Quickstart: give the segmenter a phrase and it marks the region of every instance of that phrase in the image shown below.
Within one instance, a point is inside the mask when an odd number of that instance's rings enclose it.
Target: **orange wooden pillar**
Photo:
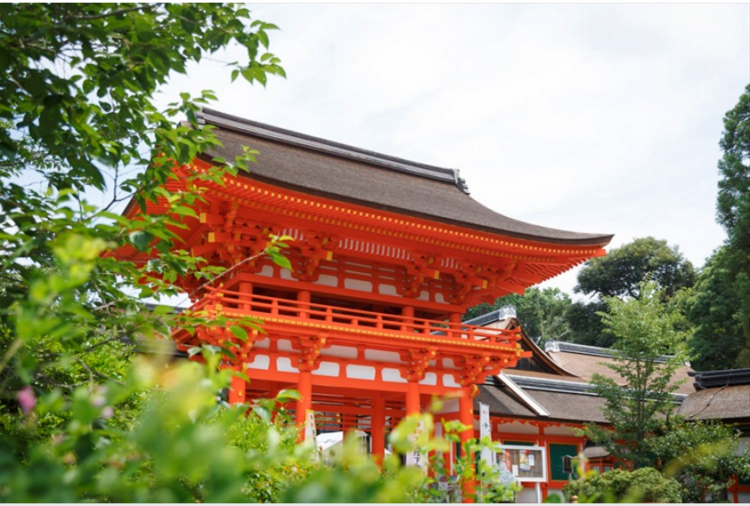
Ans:
[[[251,311],[252,307],[250,303],[253,291],[253,287],[252,283],[243,281],[239,283],[240,299],[246,302],[242,306],[243,311]]]
[[[417,415],[421,413],[420,396],[419,387],[419,383],[415,381],[409,381],[407,384],[405,405],[406,416],[413,415]]]
[[[311,371],[300,370],[297,388],[301,398],[297,400],[295,409],[297,426],[300,431],[300,435],[299,440],[304,442],[305,436],[304,428],[308,410],[310,410],[312,406],[312,375]]]
[[[229,392],[228,401],[230,405],[235,404],[244,403],[246,400],[246,382],[243,378],[232,376],[230,384]]]
[[[229,404],[237,404],[246,402],[246,394],[247,382],[242,378],[233,376],[231,379],[228,400]],[[239,290],[243,295],[247,294],[247,297],[240,297],[243,298],[247,298],[249,303],[249,297],[252,293],[252,283],[242,282],[239,285]],[[240,364],[239,371],[244,373],[244,363]],[[247,309],[250,307],[248,302]]]
[[[449,316],[449,321],[451,329],[454,333],[452,335],[456,337],[461,337],[460,329],[460,325],[462,321],[462,315],[459,313],[451,313]]]
[[[373,408],[371,418],[371,437],[372,453],[377,463],[382,466],[385,454],[385,400],[382,398],[374,398],[372,406]]]
[[[312,409],[312,374],[308,364],[300,364],[300,369],[297,389],[300,395],[300,399],[296,401],[296,406],[295,410],[296,416],[296,422],[299,432],[299,441],[304,441],[306,436],[305,433],[305,427],[307,416],[307,412]],[[311,292],[304,290],[298,292],[297,299],[302,303],[299,316],[303,319],[309,315],[308,309],[308,305],[311,299]]]
[[[467,442],[474,438],[474,421],[473,406],[472,387],[464,387],[463,394],[459,399],[459,421],[464,425],[469,427],[460,433],[460,439],[463,452]],[[469,502],[473,504],[476,486],[473,475],[463,483],[463,502]],[[466,457],[468,462],[473,462],[473,454],[469,453]]]

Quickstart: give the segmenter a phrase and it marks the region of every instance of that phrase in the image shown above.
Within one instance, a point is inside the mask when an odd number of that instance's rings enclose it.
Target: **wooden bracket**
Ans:
[[[419,295],[422,285],[429,279],[439,279],[441,272],[434,267],[439,264],[437,258],[434,254],[419,252],[410,252],[412,259],[406,267],[406,283],[397,291],[402,295],[408,297],[415,297]]]
[[[333,257],[333,251],[335,242],[332,238],[316,232],[308,232],[304,233],[305,238],[304,243],[295,247],[300,256],[293,256],[292,260],[292,264],[294,268],[293,276],[302,281],[313,282],[318,279],[320,262],[324,260],[330,261]]]
[[[412,350],[401,353],[401,359],[407,363],[405,370],[401,372],[408,381],[418,382],[424,379],[426,372],[430,365],[430,361],[436,359],[437,351],[434,347],[428,348],[430,349]]]
[[[299,337],[299,345],[295,348],[299,350],[300,354],[298,359],[297,368],[301,371],[307,372],[317,369],[320,364],[320,351],[330,345],[326,345],[327,337],[324,333],[319,335]]]
[[[512,365],[509,359],[502,359],[498,357],[493,357],[487,354],[480,355],[466,356],[460,359],[462,365],[458,383],[465,387],[483,383],[487,376],[497,374],[505,367],[509,367],[516,364],[514,360]]]

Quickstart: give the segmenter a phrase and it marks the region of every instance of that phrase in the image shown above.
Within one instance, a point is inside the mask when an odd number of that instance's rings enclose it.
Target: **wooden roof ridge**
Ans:
[[[735,369],[711,371],[692,371],[688,372],[689,376],[694,377],[694,386],[696,390],[701,390],[722,387],[745,385],[750,385],[750,368],[745,368],[741,369]]]
[[[561,341],[548,341],[545,346],[545,351],[570,353],[597,356],[604,358],[615,358],[615,353],[616,349],[599,347],[590,345],[585,345]],[[662,355],[653,361],[657,363],[664,363],[675,356],[673,355]]]
[[[482,326],[501,321],[506,322],[505,328],[512,329],[521,327],[521,346],[531,351],[534,358],[537,358],[556,374],[565,377],[571,377],[580,378],[579,376],[569,371],[556,362],[540,347],[536,344],[532,338],[528,336],[523,328],[518,321],[515,308],[509,304],[489,313],[461,322],[465,324]],[[512,369],[507,370],[512,372]]]
[[[417,176],[453,184],[466,194],[470,193],[465,180],[461,178],[459,169],[444,168],[407,160],[400,158],[297,132],[239,117],[208,108],[202,108],[197,115],[199,124],[209,124],[222,128],[308,149],[331,155],[379,166],[384,168]]]
[[[465,181],[461,178],[457,169],[450,169],[414,162],[279,128],[210,109],[204,107],[199,114],[199,123],[215,126],[214,133],[221,144],[202,153],[199,158],[210,164],[215,157],[230,160],[242,155],[246,146],[258,150],[257,160],[241,177],[307,194],[466,229],[554,246],[581,246],[593,249],[582,254],[580,261],[604,254],[603,249],[612,239],[612,234],[584,233],[547,227],[512,218],[491,209],[469,196]]]

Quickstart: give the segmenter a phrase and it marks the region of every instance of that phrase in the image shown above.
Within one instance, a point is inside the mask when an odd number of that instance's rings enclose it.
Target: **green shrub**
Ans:
[[[676,503],[682,502],[679,483],[674,479],[666,478],[654,468],[645,467],[631,472],[617,469],[602,474],[596,473],[589,473],[583,478],[572,481],[564,486],[563,490],[566,500],[570,501],[573,495],[578,496],[580,502],[653,502]]]

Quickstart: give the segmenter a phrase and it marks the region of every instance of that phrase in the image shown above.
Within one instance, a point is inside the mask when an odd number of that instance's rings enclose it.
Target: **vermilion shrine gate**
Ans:
[[[194,206],[198,219],[185,218],[189,229],[182,232],[183,246],[212,264],[231,267],[264,250],[271,235],[288,235],[295,239],[283,253],[290,259],[294,271],[284,270],[264,256],[247,263],[194,294],[193,308],[228,317],[252,316],[261,319],[267,336],[252,331],[236,361],[228,365],[246,373],[249,383],[235,377],[228,396],[232,404],[275,395],[280,389],[295,388],[302,394],[294,410],[300,424],[309,410],[314,410],[319,430],[363,430],[371,435],[372,453],[382,459],[387,433],[403,416],[420,412],[433,395],[460,394],[460,401],[440,416],[474,426],[472,397],[486,377],[514,364],[523,355],[516,331],[460,323],[466,308],[511,293],[518,293],[603,253],[612,236],[575,233],[532,225],[500,215],[473,200],[457,171],[411,162],[287,131],[205,109],[200,120],[213,125],[223,147],[175,170],[181,175],[206,170],[215,156],[232,159],[246,146],[259,151],[258,163],[250,165],[250,173],[226,177],[223,185],[205,182],[207,203]],[[211,331],[177,332],[173,337],[182,349],[221,338]],[[188,293],[201,285],[196,279],[183,279],[182,283]],[[161,205],[149,204],[147,213],[163,213]],[[472,429],[461,434],[464,441],[475,436]],[[169,189],[178,190],[180,182],[170,182]],[[138,210],[132,205],[126,212],[133,216]]]

